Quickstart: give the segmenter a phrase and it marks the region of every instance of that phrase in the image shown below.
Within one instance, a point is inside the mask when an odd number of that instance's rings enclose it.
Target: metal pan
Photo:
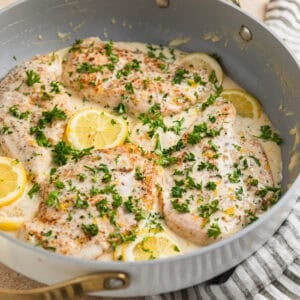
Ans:
[[[18,292],[4,290],[0,291],[0,299],[51,299],[71,298],[75,294],[99,291],[95,295],[101,295],[122,297],[155,294],[183,288],[202,282],[232,268],[259,248],[278,228],[293,206],[299,192],[300,178],[296,177],[300,169],[299,164],[290,165],[291,157],[297,153],[298,145],[294,143],[294,137],[289,134],[291,128],[298,126],[298,117],[300,113],[300,74],[298,66],[290,53],[264,26],[231,5],[215,0],[170,0],[170,6],[163,8],[159,7],[154,0],[27,0],[3,10],[0,15],[0,77],[4,76],[16,63],[12,56],[17,56],[18,62],[37,54],[47,52],[70,45],[73,40],[89,36],[98,36],[123,41],[137,41],[167,45],[170,40],[181,36],[190,41],[180,48],[187,51],[203,51],[217,54],[221,59],[221,63],[226,73],[260,99],[266,112],[275,126],[279,129],[284,139],[283,150],[283,187],[285,192],[280,201],[259,220],[240,232],[229,238],[179,257],[143,262],[111,262],[91,261],[61,256],[38,249],[0,232],[1,262],[13,269],[31,278],[50,285],[74,278],[67,288],[64,283],[38,291]],[[92,276],[77,278],[93,272]],[[168,1],[159,1],[162,6]],[[210,37],[217,36],[217,40]]]

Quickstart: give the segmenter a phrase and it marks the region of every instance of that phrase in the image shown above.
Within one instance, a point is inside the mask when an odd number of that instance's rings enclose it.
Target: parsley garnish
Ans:
[[[89,205],[87,201],[82,199],[79,195],[78,195],[75,202],[74,207],[80,209],[85,209],[89,207]]]
[[[187,74],[189,74],[189,71],[185,69],[177,69],[174,77],[172,81],[173,84],[181,84],[181,82],[185,79]]]
[[[67,117],[64,111],[57,108],[57,104],[52,110],[53,111],[46,111],[42,112],[42,117],[39,121],[38,123],[38,127],[41,129],[45,128],[45,125],[48,124],[53,124],[51,123],[55,120],[66,120]]]
[[[57,191],[51,191],[48,196],[48,197],[45,202],[46,205],[51,207],[55,206],[57,209],[59,206],[59,192]]]
[[[205,187],[207,189],[212,191],[216,190],[216,188],[217,186],[215,182],[208,182]]]
[[[97,225],[98,224],[93,224],[85,225],[87,224],[82,224],[81,227],[82,231],[83,229],[84,234],[88,236],[89,237],[93,237],[97,235],[99,231],[99,229]]]
[[[150,108],[147,113],[143,113],[138,116],[138,118],[143,124],[144,125],[148,124],[149,128],[150,126],[150,130],[148,133],[149,137],[153,137],[155,133],[158,128],[162,128],[165,133],[167,131],[167,127],[164,122],[163,118],[161,114],[160,105],[158,104],[156,104],[151,107]]]
[[[177,197],[181,198],[184,192],[185,193],[187,191],[186,189],[178,185],[177,185],[173,187],[172,186],[171,192],[171,196],[173,197]]]
[[[145,219],[145,211],[140,207],[139,206],[139,199],[134,199],[134,198],[130,196],[126,202],[124,202],[124,205],[127,211],[127,212],[132,213],[136,216],[135,217],[136,221],[139,221]]]
[[[199,215],[203,218],[209,218],[211,215],[219,210],[219,202],[218,200],[214,200],[210,203],[204,204],[198,207]]]
[[[281,144],[283,140],[282,139],[277,133],[273,132],[270,126],[269,125],[265,125],[260,127],[261,135],[260,134],[259,138],[264,140],[267,141],[272,141],[279,145]]]
[[[221,232],[220,228],[218,224],[215,223],[211,225],[207,232],[208,236],[209,237],[213,237],[215,240],[221,233]]]
[[[200,171],[207,169],[205,170],[211,170],[218,171],[218,170],[217,166],[209,162],[204,162],[202,161],[198,166],[197,170]]]
[[[195,154],[191,152],[186,152],[184,157],[183,162],[189,162],[194,161],[196,160],[195,155]]]
[[[105,198],[101,200],[95,205],[97,209],[100,214],[101,217],[105,216],[108,211],[109,211],[108,202],[106,198]]]
[[[50,92],[52,93],[59,94],[61,92],[60,89],[59,84],[60,86],[60,82],[56,81],[58,82],[52,81],[50,84],[50,85],[52,88]]]
[[[34,183],[32,187],[28,192],[28,196],[31,198],[33,198],[33,195],[41,190],[40,189],[40,188],[38,184],[36,183]]]
[[[192,132],[187,135],[187,141],[188,143],[193,145],[198,143],[204,138],[210,137],[214,137],[219,136],[222,129],[222,128],[218,130],[208,129],[208,125],[205,122],[198,125],[195,125]]]
[[[26,72],[27,80],[26,78],[26,83],[28,86],[32,86],[36,83],[40,83],[40,78],[39,73],[38,75],[35,71],[31,70],[27,70]]]
[[[17,106],[15,105],[14,105],[9,108],[9,113],[13,116],[21,120],[23,119],[27,120],[29,117],[31,113],[28,111],[20,113]]]
[[[73,149],[73,148],[69,146],[63,141],[57,143],[52,151],[53,153],[53,157],[54,163],[60,166],[65,165],[67,162],[69,157],[71,156],[73,160],[77,161],[83,157],[87,155],[90,155],[93,148],[94,147],[87,148],[80,150]]]
[[[238,168],[237,164],[234,164],[234,169],[233,173],[228,175],[228,178],[231,183],[239,183],[240,181],[240,179],[239,179],[242,175],[242,173],[240,169]]]
[[[135,171],[135,179],[138,180],[143,180],[145,177],[141,171],[140,167],[137,167]]]
[[[189,200],[185,200],[185,201],[181,203],[180,204],[178,199],[176,199],[171,202],[174,209],[181,213],[186,213],[190,212],[189,205]]]
[[[127,107],[122,103],[118,104],[114,109],[114,111],[121,115],[125,113],[127,113]]]
[[[75,41],[75,42],[69,50],[69,53],[79,51],[81,50],[80,45],[82,44],[83,40],[79,39]]]
[[[125,90],[129,92],[130,94],[134,94],[134,90],[132,82],[128,82],[130,83],[126,83],[125,86]]]
[[[11,128],[7,126],[3,126],[0,130],[0,135],[9,135],[13,133],[14,132],[10,129]]]

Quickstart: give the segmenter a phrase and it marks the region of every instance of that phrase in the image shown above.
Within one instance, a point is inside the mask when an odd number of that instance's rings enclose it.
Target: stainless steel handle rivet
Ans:
[[[170,4],[170,0],[155,0],[157,6],[161,8],[167,8],[169,5]]]
[[[253,37],[252,33],[249,28],[243,25],[242,25],[240,30],[239,33],[239,34],[243,41],[247,42],[251,41]]]
[[[108,289],[119,289],[124,285],[126,285],[126,282],[124,280],[117,278],[106,278],[104,282],[104,286]]]

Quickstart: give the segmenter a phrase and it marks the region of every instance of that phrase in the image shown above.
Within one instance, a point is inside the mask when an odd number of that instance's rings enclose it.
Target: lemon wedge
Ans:
[[[6,157],[0,157],[0,207],[8,205],[12,203],[21,197],[24,192],[27,182],[27,178],[25,170],[21,163],[18,160]]]
[[[71,145],[78,149],[88,148],[93,146],[96,149],[106,149],[115,147],[124,143],[128,130],[126,121],[122,118],[113,115],[99,109],[95,109],[91,108],[80,111],[71,117],[67,125],[66,132],[66,139]]]
[[[260,104],[258,100],[248,93],[242,90],[236,89],[231,89],[229,90],[224,90],[221,95],[224,99],[231,101],[235,107],[238,115],[242,116],[240,117],[245,117],[253,119],[258,119],[261,115],[262,109]]]
[[[121,258],[125,261],[143,261],[161,258],[173,256],[178,255],[182,253],[182,251],[179,247],[176,242],[172,240],[169,236],[164,233],[157,234],[139,235],[135,241],[128,243],[123,244],[121,251],[119,248],[118,252],[122,254],[116,257]]]
[[[180,59],[179,64],[184,67],[193,66],[194,68],[198,68],[204,70],[209,74],[213,71],[215,72],[216,77],[219,84],[220,85],[222,84],[224,77],[223,71],[221,67],[217,61],[212,57],[205,53],[199,52],[195,53],[189,54]]]

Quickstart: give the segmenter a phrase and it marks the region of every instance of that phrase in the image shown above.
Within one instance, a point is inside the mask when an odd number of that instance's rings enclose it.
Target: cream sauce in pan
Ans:
[[[240,134],[252,136],[258,140],[267,158],[273,183],[275,187],[280,186],[282,165],[280,147],[275,143],[271,141],[266,141],[256,138],[261,135],[261,127],[267,125],[274,131],[271,123],[265,113],[261,112],[259,118],[254,119],[244,118],[239,115],[235,116],[234,126],[239,129]],[[182,217],[182,213],[171,211],[165,212],[169,219],[159,221],[164,230],[163,235],[169,237],[172,242],[173,249],[170,255],[174,255],[174,248],[180,249],[181,254],[202,246],[194,244],[194,239],[180,229],[176,228],[178,220]],[[150,139],[146,136],[145,129],[137,117],[130,114],[126,115],[126,120],[128,123],[128,128],[131,133],[130,140],[135,144],[147,151],[153,150],[154,145],[157,141]],[[24,197],[8,207],[4,207],[0,209],[0,218],[17,210],[19,205],[25,211],[25,215],[28,220],[32,219],[38,209],[38,205],[40,200],[38,194],[34,195],[31,200],[25,192]],[[83,249],[82,253],[86,252],[86,255],[76,254],[78,256],[89,258],[96,258],[104,260],[117,259],[124,259],[124,255],[129,260],[134,260],[132,257],[133,250],[131,244],[125,246],[118,246],[114,252],[111,250],[105,251],[100,255],[90,255],[91,252],[95,251],[95,247],[91,248]],[[94,108],[103,109],[109,112],[113,112],[112,108],[85,98],[84,101],[81,93],[67,88],[70,97],[71,111],[75,112],[84,108]],[[197,120],[199,112],[194,106],[178,113],[164,116],[164,121],[167,126],[171,126],[174,122],[185,119],[183,124],[187,127],[193,125],[193,121]],[[149,50],[146,45],[138,43],[115,43],[114,46],[121,50],[136,51],[137,48],[143,53],[147,53]],[[161,146],[164,149],[169,147],[178,141],[178,137],[168,132],[165,133],[158,130]],[[224,74],[224,80],[222,85],[224,90],[231,89],[242,89],[231,79]],[[54,55],[58,55],[62,61],[67,60],[69,48],[56,51]],[[244,226],[240,225],[233,230],[229,229],[229,234],[224,234],[223,238],[241,229]],[[15,231],[10,233],[20,238],[24,238],[24,233]],[[25,238],[36,245],[40,246],[35,236],[32,242],[29,238]],[[160,50],[166,56],[170,54],[168,48]],[[174,51],[178,58],[182,57],[186,54],[180,52]],[[258,210],[255,217],[259,217],[264,211]],[[3,156],[9,156],[3,150],[0,154]],[[27,193],[32,186],[30,182],[27,188]],[[139,226],[141,227],[146,221],[142,220]],[[144,239],[140,239],[143,245],[139,248],[143,248]],[[168,185],[168,177],[164,182]],[[204,245],[214,240],[202,243]],[[183,223],[188,223],[190,219],[186,222],[182,219]],[[175,215],[175,222],[172,214]],[[220,168],[226,168],[220,165]],[[224,218],[216,216],[215,218]],[[169,206],[165,203],[165,207]],[[15,208],[12,211],[11,207]],[[160,243],[163,243],[163,238]]]

